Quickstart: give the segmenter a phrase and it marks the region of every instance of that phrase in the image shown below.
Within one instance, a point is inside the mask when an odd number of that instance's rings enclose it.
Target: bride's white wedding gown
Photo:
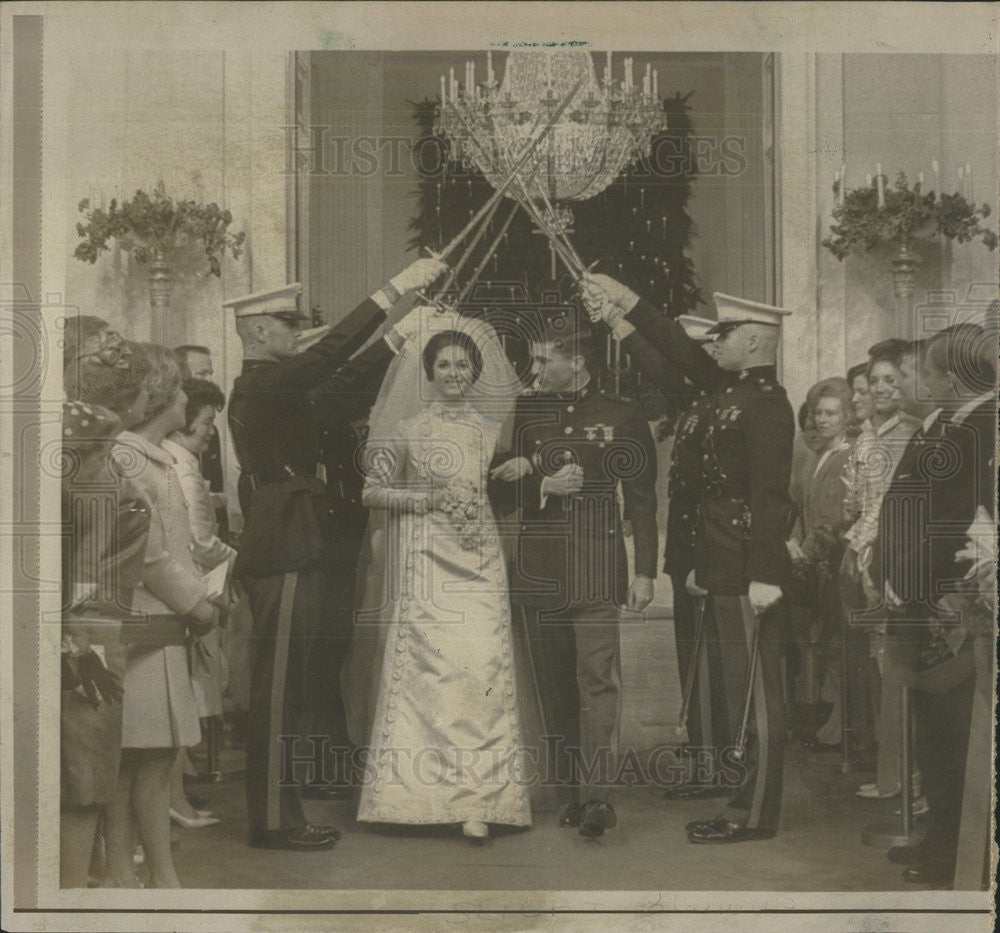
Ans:
[[[367,620],[379,619],[387,626],[358,817],[361,821],[418,824],[476,821],[523,826],[530,825],[530,808],[522,768],[507,578],[499,538],[486,493],[488,468],[496,446],[498,429],[467,404],[452,406],[435,402],[413,417],[400,422],[394,439],[385,446],[382,469],[371,471],[363,495],[368,508],[385,510],[383,536],[375,544],[383,562],[381,606],[373,611],[369,593]],[[402,503],[441,488],[455,489],[474,515],[464,526],[445,511],[413,512]]]

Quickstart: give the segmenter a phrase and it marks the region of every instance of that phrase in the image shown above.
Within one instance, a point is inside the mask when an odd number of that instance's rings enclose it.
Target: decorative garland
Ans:
[[[98,207],[92,208],[89,199],[79,201],[78,210],[86,216],[87,224],[77,223],[76,228],[81,241],[74,251],[74,258],[94,264],[100,253],[109,249],[109,240],[113,239],[140,264],[148,264],[159,253],[167,253],[187,243],[201,243],[211,275],[221,276],[221,257],[228,253],[236,260],[241,254],[246,232],[230,233],[228,228],[233,219],[232,214],[215,203],[203,204],[190,199],[174,201],[167,193],[162,181],[154,187],[151,195],[137,189],[133,198],[119,203],[113,198],[107,211]]]
[[[924,191],[920,181],[910,187],[906,173],[899,172],[893,186],[889,187],[886,176],[876,177],[873,183],[841,193],[837,182],[833,190],[839,201],[832,211],[834,222],[822,244],[841,261],[851,253],[862,253],[883,246],[908,249],[914,239],[924,239],[939,235],[962,243],[980,240],[988,250],[996,250],[998,243],[997,234],[980,223],[991,214],[989,205],[984,203],[978,207],[959,193],[949,194]]]

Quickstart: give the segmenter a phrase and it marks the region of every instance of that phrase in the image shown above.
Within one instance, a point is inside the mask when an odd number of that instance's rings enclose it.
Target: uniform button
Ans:
[[[568,426],[564,428],[564,434],[568,435],[573,433],[573,428],[570,426]]]
[[[568,413],[572,413],[575,411],[575,407],[573,405],[569,405],[566,410]]]
[[[537,438],[534,442],[535,445],[537,446],[541,444],[541,441],[538,439]]]
[[[727,392],[725,393],[731,393],[733,392],[733,388],[731,387],[727,387],[725,391]]]
[[[731,524],[734,526],[738,526],[739,523],[737,519],[733,519],[732,521],[731,519]]]

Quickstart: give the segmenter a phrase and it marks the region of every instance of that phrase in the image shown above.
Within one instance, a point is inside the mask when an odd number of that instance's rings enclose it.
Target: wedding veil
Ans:
[[[398,422],[415,415],[427,406],[434,396],[422,364],[422,356],[427,343],[434,335],[447,331],[461,332],[474,341],[482,356],[482,373],[466,394],[467,400],[483,417],[501,428],[499,445],[501,449],[509,445],[514,405],[523,388],[504,350],[500,337],[485,320],[461,316],[453,312],[439,312],[428,305],[417,309],[420,314],[418,333],[408,339],[389,367],[369,417],[368,447],[394,438]]]

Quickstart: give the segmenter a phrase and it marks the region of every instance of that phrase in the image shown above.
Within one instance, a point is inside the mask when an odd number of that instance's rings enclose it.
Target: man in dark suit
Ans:
[[[250,843],[255,846],[304,850],[331,848],[339,834],[335,829],[306,824],[292,766],[297,753],[294,740],[309,704],[309,654],[328,623],[332,529],[328,496],[317,474],[320,458],[315,411],[307,393],[323,384],[372,336],[402,292],[426,287],[445,269],[438,260],[425,259],[412,264],[309,347],[299,352],[298,327],[304,316],[298,311],[299,284],[223,303],[233,308],[244,351],[244,367],[231,392],[229,412],[234,448],[241,467],[239,493],[245,524],[235,570],[248,592],[253,620],[252,657],[246,776]]]
[[[740,733],[745,708],[751,709],[739,788],[718,818],[688,824],[688,841],[701,844],[721,844],[771,838],[776,834],[780,812],[785,731],[781,665],[783,618],[779,601],[791,575],[785,542],[790,506],[788,494],[795,420],[785,392],[777,380],[776,361],[783,309],[716,294],[719,318],[713,362],[677,323],[666,318],[629,289],[605,275],[586,274],[583,291],[588,308],[624,340],[636,329],[690,378],[713,392],[702,445],[702,500],[695,536],[694,568],[688,591],[708,597],[721,644],[724,687],[732,732]]]
[[[907,863],[903,880],[936,886],[950,886],[954,874],[971,712],[975,687],[974,641],[962,616],[946,609],[947,597],[959,589],[966,567],[955,559],[980,508],[994,500],[995,368],[979,349],[985,333],[975,325],[957,325],[914,346],[899,365],[904,409],[924,421],[902,454],[883,501],[870,572],[877,591],[883,595],[882,612],[889,618],[892,642],[915,690],[916,726],[915,750],[930,808],[927,832],[919,846],[890,849],[890,860]]]
[[[619,613],[624,608],[640,613],[652,600],[658,542],[656,524],[656,454],[650,428],[638,407],[597,390],[587,365],[595,347],[590,331],[561,316],[550,322],[543,337],[531,345],[535,392],[518,401],[511,453],[499,456],[491,467],[491,494],[501,511],[521,510],[516,563],[511,576],[511,600],[525,611],[547,731],[561,739],[559,762],[567,767],[571,796],[559,824],[579,828],[581,835],[595,837],[618,822],[608,798],[615,779],[621,700]],[[633,526],[636,571],[630,582],[618,492]]]

